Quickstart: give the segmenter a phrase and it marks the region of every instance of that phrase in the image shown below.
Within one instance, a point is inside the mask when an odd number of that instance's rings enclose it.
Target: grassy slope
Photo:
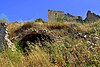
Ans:
[[[85,41],[87,40],[81,39],[83,38],[73,39],[73,36],[69,35],[65,36],[64,34],[63,36],[63,32],[66,30],[53,30],[55,31],[61,35],[64,40],[62,40],[54,42],[51,44],[47,42],[46,43],[47,46],[45,47],[41,47],[37,46],[42,44],[40,43],[35,44],[35,45],[32,50],[32,54],[31,52],[29,56],[24,56],[21,51],[17,48],[17,50],[13,52],[9,49],[5,49],[4,51],[0,53],[0,66],[3,67],[52,67],[50,66],[55,67],[99,67],[100,65],[100,23],[98,20],[96,23],[82,24],[73,22],[71,23],[43,23],[45,24],[40,23],[40,25],[42,25],[46,27],[53,27],[53,28],[66,26],[67,25],[74,24],[78,26],[81,30],[82,31],[89,32],[91,35],[94,31],[99,38],[97,45],[91,49],[89,49],[89,44]],[[12,23],[8,25],[9,31],[10,36],[15,36],[14,31],[20,28],[23,24],[19,23]],[[36,24],[37,23],[25,23],[26,25],[24,26],[28,27],[28,26]],[[15,41],[15,45],[18,45],[17,41],[16,43]],[[96,31],[94,29],[95,27]]]

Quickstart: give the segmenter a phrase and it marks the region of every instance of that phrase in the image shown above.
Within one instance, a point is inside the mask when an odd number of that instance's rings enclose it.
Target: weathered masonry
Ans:
[[[48,21],[51,22],[56,22],[58,18],[63,18],[64,16],[64,12],[62,11],[58,11],[48,10]]]
[[[5,42],[6,29],[5,23],[0,23],[0,47],[4,46]]]
[[[100,16],[95,14],[96,13],[93,13],[90,11],[87,12],[87,15],[85,19],[81,19],[83,18],[80,16],[74,16],[68,13],[66,14],[65,15],[64,11],[58,11],[52,10],[48,10],[48,22],[78,22],[83,23],[84,22],[88,23],[98,21],[96,20],[100,20]]]
[[[66,14],[65,15],[64,11],[60,11],[48,10],[48,22],[62,22],[60,21],[67,22],[82,22],[83,20],[81,16],[74,16],[68,13]]]

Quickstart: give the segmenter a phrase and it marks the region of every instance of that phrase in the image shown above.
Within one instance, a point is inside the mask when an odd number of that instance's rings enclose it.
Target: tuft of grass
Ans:
[[[19,29],[23,24],[24,23],[20,23],[12,22],[8,24],[7,27],[9,34],[10,38],[11,37],[15,36],[15,31]]]

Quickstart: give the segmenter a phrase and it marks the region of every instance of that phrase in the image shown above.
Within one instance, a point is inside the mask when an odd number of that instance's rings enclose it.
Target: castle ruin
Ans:
[[[64,11],[60,11],[48,10],[48,22],[62,22],[60,21],[65,22],[82,22],[82,17],[80,16],[74,16],[68,13],[66,14],[65,15]]]
[[[95,14],[96,13],[93,13],[90,11],[87,12],[87,15],[85,19],[81,19],[83,18],[80,16],[74,16],[68,13],[66,14],[65,15],[64,11],[58,11],[52,10],[48,10],[48,22],[80,22],[81,23],[86,22],[84,23],[94,22],[98,20],[100,20],[100,16]]]
[[[56,22],[58,18],[61,18],[61,20],[64,16],[64,12],[62,11],[58,11],[48,10],[48,21],[51,22]]]

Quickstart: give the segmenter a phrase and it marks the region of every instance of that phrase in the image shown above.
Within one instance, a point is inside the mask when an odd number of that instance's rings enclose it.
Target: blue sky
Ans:
[[[86,17],[86,13],[88,10],[92,10],[91,11],[96,13],[96,14],[100,15],[100,0],[0,0],[0,18],[4,17],[8,19],[8,21],[21,21],[21,20],[25,21],[30,20],[34,20],[38,18],[41,18],[47,21],[48,15],[47,13],[48,9],[54,10],[58,10],[63,11],[66,13],[71,13],[73,15],[79,15],[83,17],[84,18]]]

